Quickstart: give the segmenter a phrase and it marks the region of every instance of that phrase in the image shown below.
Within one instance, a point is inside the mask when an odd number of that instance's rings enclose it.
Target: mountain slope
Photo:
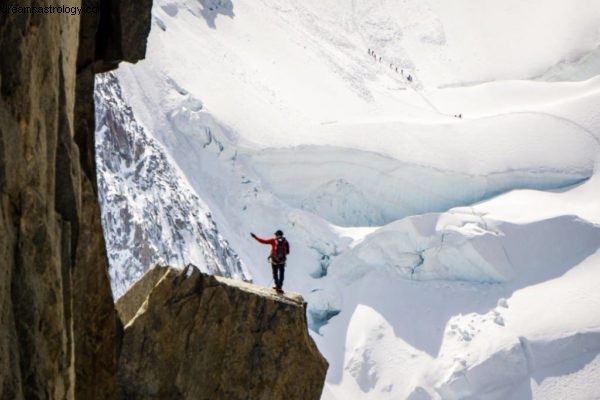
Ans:
[[[599,369],[598,322],[593,310],[600,299],[588,284],[598,282],[596,253],[599,249],[597,163],[600,147],[600,77],[592,56],[600,44],[598,29],[600,13],[593,1],[581,0],[576,7],[568,1],[494,2],[398,1],[306,1],[262,0],[257,2],[160,0],[156,4],[147,60],[116,74],[130,108],[211,211],[221,233],[245,262],[257,283],[269,285],[270,273],[265,250],[250,239],[249,232],[266,235],[281,227],[292,244],[285,286],[302,293],[308,300],[308,321],[316,342],[331,364],[323,399],[340,399],[541,398],[561,396],[560,385],[577,385]],[[547,303],[574,317],[569,320],[557,319]],[[581,398],[600,395],[588,385]]]
[[[208,273],[248,280],[251,276],[239,258],[219,232],[206,206],[190,187],[159,144],[141,126],[123,99],[118,80],[111,72],[96,77],[96,118],[97,122],[96,145],[98,180],[103,226],[107,242],[112,286],[116,297],[122,295],[131,284],[141,277],[148,267],[157,263],[183,265],[191,263]]]

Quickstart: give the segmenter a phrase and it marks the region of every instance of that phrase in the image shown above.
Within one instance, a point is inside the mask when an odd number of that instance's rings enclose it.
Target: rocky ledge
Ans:
[[[146,273],[117,303],[117,310],[124,325],[124,330],[118,368],[120,397],[124,399],[291,399],[320,399],[328,364],[319,352],[308,333],[306,319],[306,304],[299,294],[288,292],[283,295],[248,283],[203,274],[195,267],[189,266],[183,270],[158,266]]]

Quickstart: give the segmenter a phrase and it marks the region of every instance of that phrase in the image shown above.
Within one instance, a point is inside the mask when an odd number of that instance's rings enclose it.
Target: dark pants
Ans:
[[[273,279],[275,284],[277,288],[281,289],[283,284],[284,276],[285,264],[272,264]]]

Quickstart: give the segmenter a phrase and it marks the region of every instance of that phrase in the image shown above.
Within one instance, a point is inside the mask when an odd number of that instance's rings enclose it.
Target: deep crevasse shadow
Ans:
[[[216,24],[215,22],[218,15],[224,15],[231,18],[235,17],[234,10],[233,0],[199,0],[202,7],[200,13],[207,23],[211,29],[216,29]]]

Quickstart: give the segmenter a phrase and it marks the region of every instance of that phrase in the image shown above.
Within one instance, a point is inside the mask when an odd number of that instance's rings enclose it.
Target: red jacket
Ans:
[[[276,255],[277,243],[277,239],[275,238],[264,239],[257,236],[254,236],[255,240],[256,240],[261,243],[266,244],[270,244],[271,246],[271,256],[275,256]],[[285,247],[285,255],[289,254],[290,250],[289,242],[284,238],[283,243]]]

